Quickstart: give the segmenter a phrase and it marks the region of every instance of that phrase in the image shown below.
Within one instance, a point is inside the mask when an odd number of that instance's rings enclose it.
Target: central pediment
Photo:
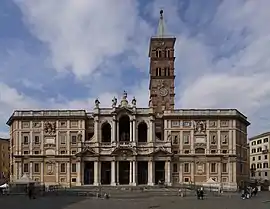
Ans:
[[[129,107],[118,107],[112,112],[118,114],[122,113],[126,113],[131,114],[133,113],[133,110]]]
[[[91,148],[86,148],[80,152],[75,155],[79,157],[86,156],[97,156],[98,154]]]
[[[150,155],[159,156],[169,156],[173,154],[167,150],[164,148],[165,149],[161,148],[158,148],[151,153],[150,154]]]

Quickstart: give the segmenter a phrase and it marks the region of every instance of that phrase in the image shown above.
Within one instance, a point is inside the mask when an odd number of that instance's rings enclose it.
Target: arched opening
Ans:
[[[195,154],[205,154],[205,149],[203,148],[199,148],[195,149]]]
[[[165,57],[168,58],[170,57],[170,49],[165,49]]]
[[[111,127],[109,123],[107,122],[106,122],[102,124],[102,142],[111,142]]]
[[[147,125],[145,122],[141,122],[140,124],[139,122],[138,129],[138,142],[141,143],[147,142],[147,128],[148,130]]]
[[[124,115],[120,117],[119,122],[119,134],[120,138],[119,141],[122,142],[130,141],[130,121],[129,116],[125,115]]]
[[[156,52],[156,57],[159,58],[162,56],[162,52],[161,49],[157,49]]]

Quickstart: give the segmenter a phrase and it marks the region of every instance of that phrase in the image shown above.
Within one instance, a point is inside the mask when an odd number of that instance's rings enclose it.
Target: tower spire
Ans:
[[[165,29],[164,24],[165,26],[163,15],[163,10],[160,10],[160,15],[158,27],[158,32],[157,36],[160,38],[163,38],[164,36],[164,31]]]

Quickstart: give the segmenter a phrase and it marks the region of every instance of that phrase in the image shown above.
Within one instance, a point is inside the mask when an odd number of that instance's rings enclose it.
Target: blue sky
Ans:
[[[164,9],[167,34],[176,36],[176,106],[180,108],[237,108],[246,115],[252,124],[249,129],[249,136],[265,131],[269,131],[270,101],[270,84],[269,80],[270,72],[270,28],[268,24],[270,17],[268,10],[270,4],[270,0],[165,0],[148,1],[140,0],[29,0],[0,0],[0,136],[7,137],[8,129],[5,122],[15,109],[47,108],[60,109],[83,109],[92,110],[94,98],[99,98],[102,106],[110,106],[112,96],[121,96],[123,90],[127,90],[130,99],[135,95],[140,106],[148,106],[148,83],[149,61],[148,54],[149,38],[156,33],[160,8]]]

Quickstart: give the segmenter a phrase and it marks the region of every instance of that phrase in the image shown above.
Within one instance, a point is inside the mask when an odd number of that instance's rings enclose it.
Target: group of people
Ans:
[[[241,198],[244,199],[248,199],[252,197],[257,195],[258,189],[255,185],[255,187],[247,186],[249,187],[245,187],[242,191]]]
[[[197,189],[197,199],[202,200],[204,199],[204,194],[203,187],[199,188],[201,189]]]

